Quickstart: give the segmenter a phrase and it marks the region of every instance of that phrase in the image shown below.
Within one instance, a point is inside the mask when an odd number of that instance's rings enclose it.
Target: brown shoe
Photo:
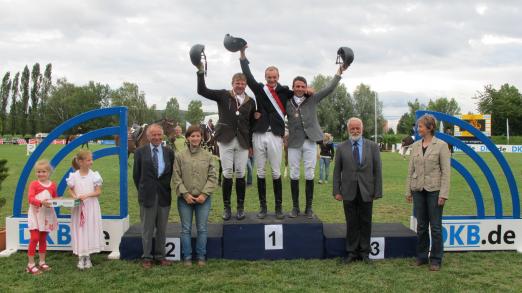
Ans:
[[[440,271],[441,267],[440,264],[431,264],[429,268],[430,271]]]
[[[146,259],[145,258],[142,262],[142,267],[146,269],[148,269],[152,268],[153,263],[152,260]]]
[[[199,267],[203,267],[206,266],[206,261],[204,260],[198,260],[197,264]]]
[[[184,266],[187,267],[191,267],[192,265],[192,261],[190,260],[184,260],[183,263]]]
[[[173,262],[169,260],[163,259],[162,258],[159,262],[160,265],[163,266],[171,266]]]

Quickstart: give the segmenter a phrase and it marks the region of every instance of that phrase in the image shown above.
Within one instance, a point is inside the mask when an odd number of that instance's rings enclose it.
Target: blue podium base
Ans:
[[[397,258],[414,257],[416,254],[416,249],[417,237],[415,232],[409,229],[402,224],[398,223],[374,223],[372,226],[372,251],[370,257],[375,259],[390,258]],[[324,224],[323,228],[324,234],[325,258],[344,257],[346,254],[346,243],[345,239],[346,235],[346,224]]]
[[[119,248],[120,252],[120,259],[129,260],[140,259],[143,253],[141,233],[142,233],[142,227],[140,223],[133,225],[126,231],[121,240]],[[223,229],[221,224],[208,224],[207,254],[207,258],[222,258]],[[167,239],[172,238],[180,238],[181,230],[181,224],[177,223],[168,223],[166,235]],[[195,224],[193,224],[192,238],[193,256],[195,259],[195,247],[196,235]],[[170,246],[165,249],[169,251]],[[179,254],[179,249],[177,250]]]
[[[346,254],[345,250],[346,224],[324,224],[317,218],[309,219],[302,216],[293,219],[286,217],[282,220],[277,220],[274,214],[269,214],[264,220],[257,219],[255,213],[247,213],[245,219],[240,221],[234,218],[223,223],[208,225],[207,258],[219,258],[243,260],[278,259],[316,259],[342,257]],[[373,223],[372,228],[372,251],[370,257],[374,259],[414,257],[416,248],[417,234],[400,223]],[[120,248],[120,258],[127,260],[140,259],[142,254],[141,229],[140,223],[130,227],[121,239]],[[181,227],[180,223],[169,223],[167,229],[167,238],[170,242],[165,246],[169,257],[180,260],[180,238]],[[194,227],[192,234],[193,247],[195,247],[196,232]]]
[[[245,219],[239,221],[234,218],[229,221],[223,223],[223,258],[228,259],[256,260],[261,259],[301,259],[323,258],[324,254],[323,227],[323,223],[317,218],[309,219],[302,216],[295,218],[290,218],[286,217],[282,220],[277,220],[274,214],[268,214],[266,218],[261,220],[256,218],[256,213],[247,213]]]

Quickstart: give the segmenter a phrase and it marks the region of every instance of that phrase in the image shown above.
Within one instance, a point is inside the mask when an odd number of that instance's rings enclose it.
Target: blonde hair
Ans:
[[[332,141],[333,138],[330,133],[324,133],[323,142],[325,144]]]
[[[72,165],[73,169],[78,170],[80,169],[80,166],[78,161],[83,160],[85,160],[89,155],[92,156],[92,152],[88,150],[82,149],[78,151],[78,152],[74,157],[72,161]]]
[[[245,81],[246,83],[246,76],[242,73],[237,73],[233,75],[232,79],[232,83],[233,83],[237,80]]]
[[[52,173],[53,169],[53,168],[50,163],[47,159],[40,159],[42,160],[38,160],[35,164],[35,168],[34,166],[35,171],[40,168],[44,168],[50,173]]]

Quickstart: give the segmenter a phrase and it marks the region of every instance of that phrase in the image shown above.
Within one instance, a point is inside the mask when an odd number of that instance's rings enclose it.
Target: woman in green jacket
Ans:
[[[208,218],[211,206],[211,194],[215,191],[217,184],[217,177],[212,154],[200,147],[202,134],[201,129],[197,126],[193,125],[187,129],[186,135],[189,145],[187,149],[181,152],[176,153],[174,165],[173,179],[174,189],[178,197],[178,209],[182,225],[181,240],[183,261],[186,266],[192,266],[192,251],[191,240],[192,222],[193,214],[195,214],[197,231],[196,250],[196,254],[199,266],[204,266],[206,263],[207,228]]]

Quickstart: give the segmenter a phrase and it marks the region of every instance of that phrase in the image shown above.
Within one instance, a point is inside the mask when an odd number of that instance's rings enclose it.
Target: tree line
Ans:
[[[89,110],[116,106],[127,106],[129,123],[148,123],[164,118],[172,120],[184,127],[186,122],[193,124],[201,123],[207,113],[203,113],[201,100],[191,100],[186,111],[181,110],[177,97],[170,97],[164,110],[158,110],[155,104],[148,106],[145,94],[136,83],[123,82],[121,86],[115,89],[106,84],[91,81],[84,85],[76,85],[63,78],[58,78],[55,85],[52,81],[52,63],[47,64],[42,73],[39,63],[35,63],[30,71],[28,66],[13,75],[7,71],[3,76],[0,88],[0,134],[24,135],[33,136],[39,132],[49,132],[64,121]],[[329,97],[325,98],[318,106],[318,119],[325,132],[330,132],[338,141],[346,138],[346,120],[354,115],[364,120],[364,137],[372,137],[377,126],[379,136],[389,131],[385,128],[386,122],[383,115],[383,103],[369,85],[361,84],[356,87],[353,93],[349,93],[344,85],[340,84]],[[522,96],[516,87],[505,83],[498,90],[488,85],[473,98],[477,100],[477,108],[481,113],[492,114],[492,135],[504,135],[506,131],[506,119],[509,118],[511,135],[522,135]],[[459,114],[461,110],[455,98],[440,97],[429,101],[427,105],[420,103],[418,99],[408,102],[408,111],[401,116],[397,128],[397,133],[408,134],[415,121],[415,111],[423,109],[441,112],[451,115]],[[118,123],[117,118],[103,118],[83,124],[81,129],[73,129],[69,133],[80,133]],[[313,78],[311,86],[317,90],[323,88],[332,80],[331,76],[318,75]],[[377,125],[375,125],[375,111],[377,115]]]
[[[492,136],[502,136],[507,134],[506,120],[509,120],[510,130],[510,135],[522,135],[522,95],[516,87],[508,84],[504,84],[497,90],[491,85],[486,85],[482,91],[478,91],[473,98],[476,102],[478,113],[491,114],[492,118]],[[454,98],[449,99],[445,97],[441,97],[434,100],[430,99],[427,105],[420,103],[418,99],[408,102],[409,111],[401,116],[397,128],[397,133],[408,134],[412,126],[415,122],[415,112],[418,110],[428,110],[440,112],[452,115],[463,114],[457,102]],[[451,127],[451,125],[444,123],[444,127]]]
[[[126,106],[128,110],[128,118],[129,124],[135,123],[139,124],[148,123],[164,118],[173,120],[183,126],[186,120],[190,123],[195,123],[203,120],[205,114],[202,109],[202,101],[192,101],[189,105],[188,111],[179,110],[179,103],[175,97],[170,98],[165,110],[158,110],[155,105],[148,106],[144,92],[140,90],[137,84],[125,82],[119,87],[115,89],[106,84],[91,81],[84,85],[76,85],[63,78],[58,78],[55,85],[52,81],[52,64],[47,64],[42,74],[39,63],[35,63],[30,71],[26,65],[22,72],[18,72],[14,75],[7,71],[3,76],[0,88],[0,135],[8,134],[31,137],[40,132],[47,133],[63,122],[77,115],[90,110],[115,106]],[[99,119],[82,124],[81,128],[71,129],[69,133],[81,133],[110,125],[114,125],[118,122],[116,117]]]

